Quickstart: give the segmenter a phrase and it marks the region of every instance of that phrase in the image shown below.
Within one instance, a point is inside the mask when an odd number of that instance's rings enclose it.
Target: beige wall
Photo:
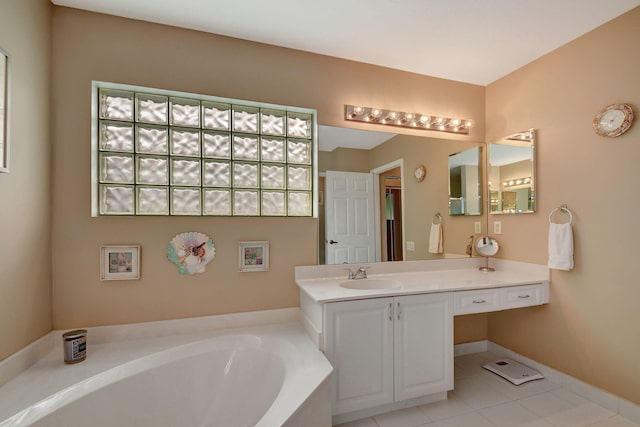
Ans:
[[[466,139],[480,141],[484,138],[484,87],[423,76],[198,32],[58,7],[54,7],[53,22],[52,105],[53,135],[53,321],[56,329],[297,306],[298,292],[293,280],[293,266],[315,264],[317,257],[317,219],[175,218],[90,218],[90,86],[92,79],[318,109],[319,124],[341,126],[344,104],[352,103],[474,119],[477,125]],[[166,245],[175,234],[190,230],[202,231],[210,235],[216,246],[216,258],[202,275],[183,277],[165,258]],[[99,245],[134,243],[142,245],[142,280],[127,282],[103,282],[99,280]],[[271,271],[267,273],[237,273],[237,240],[264,239],[271,241]]]
[[[0,361],[4,358],[48,332],[51,327],[51,286],[50,151],[49,116],[51,7],[48,0],[0,0],[0,46],[11,54],[11,63],[9,139],[11,162],[9,175],[0,173],[0,287]]]
[[[640,201],[638,197],[638,162],[640,158],[640,124],[638,120],[629,132],[617,138],[601,138],[592,131],[592,119],[601,108],[611,103],[624,102],[632,104],[637,115],[640,107],[640,60],[637,43],[640,38],[640,7],[626,14],[511,74],[487,87],[487,135],[489,140],[530,127],[538,128],[537,213],[529,215],[496,217],[502,221],[501,258],[546,264],[547,258],[548,213],[563,202],[574,212],[575,269],[569,272],[552,270],[551,304],[541,307],[489,315],[488,339],[636,403],[640,403],[640,340],[638,335],[640,290],[637,268],[640,234],[637,224]]]

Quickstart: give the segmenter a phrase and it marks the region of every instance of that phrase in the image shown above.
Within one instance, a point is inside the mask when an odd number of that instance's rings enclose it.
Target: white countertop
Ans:
[[[478,258],[468,258],[466,259],[399,262],[371,263],[359,265],[343,265],[296,267],[296,283],[300,289],[316,302],[330,302],[378,297],[427,293],[472,290],[539,283],[550,280],[547,266],[503,260],[491,260],[491,265],[497,270],[492,272],[479,271],[478,267],[484,265],[485,260]],[[354,285],[365,285],[368,280],[372,283],[377,280],[385,280],[396,281],[396,287],[388,289],[350,289],[340,286],[341,284]],[[367,279],[349,280],[347,269],[356,270],[361,266],[368,266]]]

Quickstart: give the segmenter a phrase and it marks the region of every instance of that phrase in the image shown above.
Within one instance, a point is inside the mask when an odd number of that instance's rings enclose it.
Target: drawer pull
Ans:
[[[393,320],[393,304],[391,303],[389,303],[389,314],[388,318],[390,322],[391,321]]]
[[[483,299],[481,300],[475,300],[474,299],[473,304],[483,304],[487,302],[487,301]]]
[[[523,299],[531,298],[530,297],[530,295],[528,294],[524,294],[526,295],[519,295],[518,298]]]

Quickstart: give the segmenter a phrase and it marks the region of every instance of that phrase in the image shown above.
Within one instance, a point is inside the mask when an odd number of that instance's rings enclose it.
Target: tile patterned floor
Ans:
[[[416,427],[420,426],[435,427],[548,427],[552,426],[565,427],[640,427],[640,425],[630,421],[597,405],[546,379],[534,381],[516,386],[481,367],[487,361],[496,360],[500,357],[487,352],[455,357],[455,390],[449,393],[448,400],[420,406],[403,409],[348,423],[342,424],[338,427]]]

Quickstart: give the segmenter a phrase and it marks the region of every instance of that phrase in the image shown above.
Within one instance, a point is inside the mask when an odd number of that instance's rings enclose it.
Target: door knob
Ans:
[[[340,242],[332,240],[331,240],[330,239],[329,244],[336,244]]]

